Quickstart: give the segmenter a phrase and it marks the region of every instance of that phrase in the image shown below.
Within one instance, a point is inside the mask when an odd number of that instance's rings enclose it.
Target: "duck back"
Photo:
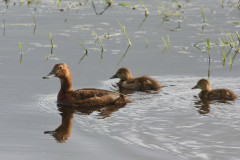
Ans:
[[[226,89],[214,89],[210,91],[202,91],[199,93],[199,97],[202,99],[217,100],[232,100],[236,98],[237,98],[239,97],[230,90]]]

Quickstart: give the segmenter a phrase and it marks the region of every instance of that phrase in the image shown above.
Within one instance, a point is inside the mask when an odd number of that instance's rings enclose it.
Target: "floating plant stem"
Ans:
[[[145,11],[145,16],[148,16],[149,14],[148,10],[147,9],[144,5],[141,0],[139,0],[139,1],[144,9]]]
[[[167,35],[168,39],[168,43],[170,47],[170,42],[169,35]]]
[[[224,61],[226,59],[225,56],[225,51],[223,49],[223,55]]]
[[[219,40],[223,46],[224,48],[225,46],[225,45],[219,37]]]
[[[98,37],[100,41],[102,49],[102,51],[103,53],[104,49],[101,38],[99,37]]]
[[[52,45],[51,50],[51,56],[53,53],[53,42],[51,33],[50,34],[50,35],[51,47]]]
[[[146,38],[145,37],[147,44],[146,49],[148,47],[149,43],[148,39]]]
[[[164,43],[166,47],[168,46],[165,41],[163,37],[162,38]]]
[[[123,58],[125,58],[125,56],[127,53],[131,45],[129,43],[127,50],[126,51],[119,62],[118,63],[117,65],[119,65]]]
[[[240,44],[240,40],[238,32],[236,30],[236,34],[239,42]],[[240,0],[239,0],[239,1],[240,1]]]
[[[80,40],[78,39],[79,42],[85,50],[86,52],[87,54],[88,52],[88,51],[84,46]]]
[[[118,20],[117,21],[122,29],[128,41],[129,45],[131,45],[131,43],[127,35],[125,30],[125,26],[122,26]]]
[[[203,23],[205,23],[205,18],[203,8],[202,3],[201,5],[201,10],[203,18]]]
[[[50,38],[52,47],[53,47],[53,42],[51,32],[50,34]]]
[[[211,46],[210,47],[209,38],[207,38],[207,44],[202,38],[202,40],[205,44],[207,46],[207,50],[209,50]]]
[[[179,8],[182,7],[181,3],[180,3],[176,0],[174,0],[178,5]]]
[[[223,49],[223,58],[224,58],[223,62],[223,66],[225,66],[225,59],[226,61],[225,55],[225,51]]]
[[[146,16],[143,21],[138,28],[139,30],[145,21],[147,17],[148,16]]]
[[[33,12],[33,16],[35,24],[36,26],[36,21],[34,13]]]
[[[87,54],[87,51],[80,60],[79,63],[80,65],[80,63]]]
[[[21,52],[20,63],[22,62],[22,46],[20,42],[19,44]]]
[[[167,48],[167,46],[166,46],[163,51],[162,54],[164,53]]]
[[[221,0],[221,7],[224,8],[223,2],[224,4],[223,0]]]

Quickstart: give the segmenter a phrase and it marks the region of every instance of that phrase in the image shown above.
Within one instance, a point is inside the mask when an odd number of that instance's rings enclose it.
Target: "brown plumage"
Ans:
[[[130,100],[126,98],[126,96],[120,93],[99,89],[92,88],[88,88],[80,89],[73,91],[72,84],[72,79],[69,67],[64,63],[57,63],[53,68],[49,75],[45,77],[42,78],[44,79],[48,79],[53,77],[57,77],[60,79],[61,85],[60,91],[59,91],[57,99],[58,103],[67,106],[77,107],[86,106],[104,105],[115,104],[127,103],[131,101]]]
[[[232,100],[236,98],[238,98],[239,97],[230,90],[226,89],[216,89],[210,90],[211,88],[210,82],[206,79],[200,79],[197,83],[197,85],[191,89],[197,89],[197,88],[201,89],[201,93],[200,91],[199,96],[201,99],[216,100]]]
[[[127,68],[119,68],[114,76],[113,75],[110,79],[116,78],[120,78],[120,82],[119,80],[118,85],[122,87],[127,89],[138,90],[156,90],[163,86],[157,81],[152,78],[145,76],[138,77],[132,78],[132,76],[130,70]]]

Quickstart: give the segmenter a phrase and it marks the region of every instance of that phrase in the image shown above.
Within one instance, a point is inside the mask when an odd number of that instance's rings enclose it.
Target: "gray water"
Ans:
[[[232,3],[224,2],[224,9],[218,1],[197,1],[178,1],[185,6],[177,10],[181,14],[180,19],[176,16],[168,17],[169,21],[162,22],[164,16],[159,16],[157,6],[161,7],[158,1],[142,1],[151,13],[145,20],[144,12],[139,1],[116,1],[101,15],[96,15],[91,0],[81,6],[75,1],[62,1],[58,6],[57,1],[45,1],[41,2],[33,2],[29,4],[19,1],[14,5],[13,1],[0,3],[0,12],[4,14],[0,32],[2,31],[0,40],[1,48],[0,60],[1,70],[1,99],[2,109],[0,113],[1,134],[0,154],[2,159],[64,159],[68,158],[77,159],[208,159],[239,159],[240,144],[239,140],[239,99],[225,103],[216,101],[209,102],[206,104],[193,97],[198,94],[199,90],[191,90],[200,78],[209,78],[213,88],[228,88],[240,96],[239,71],[240,58],[234,51],[236,46],[229,52],[223,67],[222,46],[217,38],[222,38],[220,28],[231,33],[237,42],[235,31],[239,31],[239,25],[231,22],[239,22],[239,12],[236,0]],[[74,89],[88,87],[114,90],[112,86],[118,80],[107,80],[121,67],[128,67],[131,71],[133,76],[147,75],[159,80],[164,87],[158,92],[134,92],[128,97],[135,101],[124,106],[106,106],[102,108],[94,108],[87,110],[58,107],[56,103],[57,94],[60,86],[57,78],[43,81],[42,77],[47,75],[55,64],[63,61],[69,65],[72,75]],[[45,131],[53,131],[61,125],[66,127],[61,132],[66,138],[59,140],[52,134],[44,134]],[[197,44],[198,49],[193,44],[209,38],[212,47],[210,51],[210,67],[208,53],[203,52],[206,48],[204,43]],[[177,9],[176,3],[171,1],[162,1],[162,4],[173,11]],[[128,49],[128,42],[116,19],[124,26],[132,44]],[[95,7],[98,13],[104,10],[104,1],[95,1]],[[104,52],[101,59],[101,44],[92,33],[94,30],[103,40]],[[201,3],[203,5],[207,24],[202,23]],[[162,37],[167,41],[168,34],[171,45],[164,51],[165,47]],[[77,39],[79,39],[89,51],[88,55],[81,59],[86,54]],[[50,32],[52,34],[54,47],[51,54]],[[20,59],[21,55],[19,43],[21,43],[23,51],[21,64]],[[117,5],[121,3],[128,3],[132,5],[124,7]],[[122,34],[103,38],[104,34]],[[34,12],[37,24],[35,28],[32,12]],[[226,46],[224,50],[226,55],[231,48]],[[137,10],[130,9],[135,5],[139,6]],[[230,60],[230,54],[233,62],[231,67]],[[52,57],[46,61],[46,56]],[[149,41],[148,47],[145,38]],[[63,8],[64,12],[57,9]],[[138,29],[143,21],[142,26]]]

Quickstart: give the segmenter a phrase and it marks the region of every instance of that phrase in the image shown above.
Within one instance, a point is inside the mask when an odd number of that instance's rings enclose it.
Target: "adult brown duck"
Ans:
[[[106,90],[91,88],[87,88],[79,89],[74,91],[72,85],[72,79],[70,70],[67,64],[63,63],[59,63],[55,65],[51,71],[47,76],[43,77],[43,79],[48,79],[53,77],[57,77],[59,78],[61,83],[61,87],[59,92],[57,98],[58,103],[67,106],[77,107],[86,106],[106,105],[117,104],[121,104],[130,102],[130,100],[124,95],[120,93]]]

